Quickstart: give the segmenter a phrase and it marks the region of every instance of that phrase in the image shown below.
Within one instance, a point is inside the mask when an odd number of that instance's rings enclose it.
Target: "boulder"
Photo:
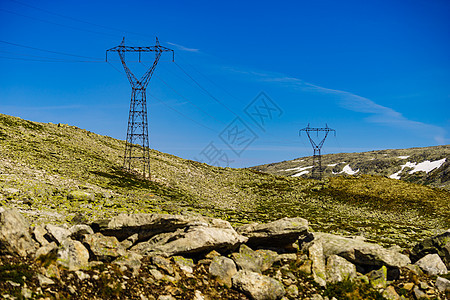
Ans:
[[[116,238],[112,236],[104,236],[99,233],[94,233],[96,234],[85,235],[83,241],[83,242],[91,251],[95,259],[106,262],[111,262],[112,260],[125,254],[125,251],[122,246]]]
[[[81,241],[86,234],[94,234],[94,232],[90,226],[85,224],[78,224],[69,228],[70,236],[73,240],[74,239]]]
[[[245,245],[241,245],[238,253],[233,253],[232,256],[233,259],[239,268],[259,273],[261,273],[266,270],[269,269],[276,260],[278,256],[276,252],[269,250],[258,250],[254,251],[249,247]]]
[[[48,243],[38,249],[37,250],[35,253],[35,259],[39,259],[39,258],[47,256],[51,253],[56,253],[58,249],[58,247],[56,243],[54,242],[50,242],[52,243]]]
[[[36,241],[38,241],[41,246],[43,246],[49,243],[51,241],[47,240],[46,236],[48,236],[47,230],[41,225],[37,224],[33,229],[33,236]]]
[[[356,277],[356,266],[351,263],[345,259],[339,256],[335,255],[328,256],[326,267],[326,274],[327,282],[334,283],[340,282],[345,280],[352,279]]]
[[[60,246],[57,252],[57,263],[62,266],[72,271],[77,271],[75,270],[83,269],[88,267],[89,255],[88,251],[81,242],[72,240],[68,238],[61,242]]]
[[[417,261],[428,254],[438,254],[448,269],[450,269],[450,229],[443,233],[430,238],[428,238],[419,243],[415,245],[411,252],[410,256],[413,262]]]
[[[284,218],[271,222],[262,224],[258,223],[248,224],[237,228],[237,232],[248,238],[247,246],[255,247],[262,246],[278,248],[289,246],[296,241],[299,237],[306,236],[309,230],[308,221],[299,217],[294,218]]]
[[[64,239],[68,238],[71,234],[69,230],[65,228],[61,227],[51,224],[47,224],[45,227],[46,230],[50,239],[54,241],[59,245]]]
[[[277,280],[272,278],[258,273],[245,270],[241,270],[232,277],[232,287],[246,294],[255,300],[275,300],[280,298],[284,296],[286,292],[281,282]]]
[[[326,277],[325,258],[323,252],[323,246],[321,241],[317,240],[312,243],[308,250],[308,256],[312,263],[312,271],[313,277],[316,283],[317,283],[321,286],[326,286]]]
[[[173,232],[179,229],[194,226],[208,227],[228,229],[232,229],[231,225],[227,221],[199,216],[169,215],[171,214],[122,214],[107,220],[99,220],[92,223],[91,225],[95,232],[100,232],[104,235],[110,236],[114,236],[122,241],[135,234],[138,234],[137,242],[145,241],[154,236],[163,233]]]
[[[4,252],[12,254],[17,254],[24,257],[35,252],[36,246],[30,234],[28,222],[25,219],[16,209],[6,209],[0,213],[0,253]]]
[[[73,190],[68,193],[67,198],[68,200],[85,201],[93,202],[95,199],[95,195],[92,193],[87,192],[79,190]]]
[[[237,269],[235,264],[233,260],[229,258],[222,256],[217,256],[213,258],[213,259],[209,267],[209,273],[216,278],[217,281],[224,284],[229,287],[233,286],[232,285],[232,277],[237,273]]]
[[[140,243],[132,247],[131,250],[144,255],[157,255],[168,256],[190,254],[195,254],[207,252],[214,250],[231,250],[236,248],[241,244],[246,242],[247,238],[240,235],[230,226],[224,226],[220,223],[221,227],[201,226],[192,226],[169,233],[163,233],[153,237],[149,241]]]
[[[441,292],[445,293],[446,292],[450,292],[450,280],[443,278],[438,276],[435,284],[436,288]]]
[[[313,233],[313,241],[318,240],[322,241],[323,248],[323,252],[326,258],[332,255],[337,255],[342,257],[354,264],[364,266],[364,265],[373,267],[386,265],[386,266],[394,268],[400,268],[405,266],[410,263],[410,259],[407,256],[400,253],[395,249],[387,249],[377,244],[365,242],[364,240],[357,238],[348,238],[331,234],[323,233]],[[302,246],[307,248],[311,243]]]
[[[418,260],[415,264],[417,265],[425,272],[431,276],[439,275],[443,275],[448,273],[448,271],[445,265],[442,261],[438,254],[429,254]]]
[[[129,252],[113,261],[113,263],[122,266],[126,267],[132,271],[133,275],[137,276],[142,265],[141,260],[144,257],[136,253],[129,251]]]
[[[367,276],[373,288],[378,289],[383,289],[387,287],[387,270],[386,266],[382,266],[379,270],[373,270],[367,274]]]
[[[182,256],[174,256],[172,258],[174,262],[182,271],[186,273],[191,274],[193,273],[194,263],[193,259],[189,258],[186,258]]]

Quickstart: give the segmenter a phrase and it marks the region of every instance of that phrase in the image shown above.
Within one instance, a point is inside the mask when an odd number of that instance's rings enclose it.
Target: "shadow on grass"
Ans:
[[[176,199],[181,200],[193,200],[191,196],[179,190],[165,186],[159,183],[154,182],[137,175],[127,172],[122,169],[118,168],[113,168],[110,172],[94,171],[90,171],[92,174],[106,178],[109,180],[108,185],[111,189],[118,188],[129,190],[139,189],[142,190],[146,190],[160,196],[168,198],[172,200]]]

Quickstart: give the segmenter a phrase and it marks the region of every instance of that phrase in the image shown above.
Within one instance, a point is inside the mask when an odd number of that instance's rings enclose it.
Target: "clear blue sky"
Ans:
[[[213,161],[204,153],[226,155],[230,167],[242,167],[291,159],[312,154],[312,149],[305,136],[298,137],[298,130],[310,123],[312,127],[322,127],[326,124],[337,131],[337,137],[329,136],[323,148],[323,153],[352,152],[449,144],[450,117],[450,1],[146,1],[55,1],[1,0],[0,5],[0,112],[35,121],[71,124],[98,133],[125,140],[131,88],[117,57],[111,54],[111,64],[104,62],[106,49],[117,46],[125,35],[127,46],[153,46],[157,35],[162,45],[174,49],[176,64],[171,62],[171,55],[164,54],[148,87],[150,142],[152,148],[186,158],[216,163],[219,155]],[[270,97],[271,116],[252,119],[246,112],[261,104],[260,91]],[[151,55],[143,57],[144,63],[130,62],[130,67],[139,75],[153,62]],[[232,135],[233,130],[240,132],[242,136]]]

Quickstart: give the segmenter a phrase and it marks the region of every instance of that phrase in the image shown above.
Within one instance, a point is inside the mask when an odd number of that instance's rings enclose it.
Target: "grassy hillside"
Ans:
[[[400,179],[405,181],[443,188],[450,190],[450,145],[432,147],[373,151],[360,153],[343,153],[324,155],[322,157],[322,165],[325,177],[335,177],[353,173],[357,175],[362,174],[383,176]],[[276,163],[268,164],[255,167],[253,169],[258,170],[276,175],[289,176],[299,176],[307,178],[311,176],[311,168],[313,164],[313,157],[304,157],[293,160]]]
[[[447,191],[387,178],[369,175],[356,178],[336,177],[320,182],[306,178],[277,176],[250,169],[221,168],[183,159],[153,150],[151,154],[152,181],[147,181],[123,172],[121,168],[124,142],[67,125],[38,123],[0,114],[0,202],[2,206],[17,207],[36,223],[47,221],[76,223],[84,219],[91,220],[110,216],[123,212],[160,212],[204,215],[218,217],[236,224],[258,221],[266,221],[288,216],[300,216],[310,220],[313,229],[351,235],[363,235],[369,239],[388,244],[393,242],[406,246],[442,230],[450,228],[450,193]],[[95,196],[91,199],[79,200],[71,199],[70,194],[74,190],[87,192]]]

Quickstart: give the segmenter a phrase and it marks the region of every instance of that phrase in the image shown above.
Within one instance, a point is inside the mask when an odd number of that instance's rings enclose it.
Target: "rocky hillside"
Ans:
[[[62,292],[63,298],[79,299],[82,294],[90,295],[86,299],[124,298],[151,299],[148,289],[157,294],[182,299],[224,298],[233,299],[259,298],[250,292],[246,283],[231,283],[232,289],[213,279],[217,277],[210,269],[215,256],[232,259],[238,273],[247,269],[239,265],[236,254],[246,255],[259,249],[275,251],[277,255],[294,254],[274,261],[266,270],[244,275],[264,284],[268,279],[262,275],[278,280],[277,297],[284,293],[290,299],[295,299],[297,285],[298,295],[344,299],[341,293],[364,293],[376,300],[388,288],[409,298],[426,293],[442,298],[436,275],[417,273],[411,274],[399,267],[395,277],[388,277],[387,285],[376,289],[365,277],[372,271],[393,273],[387,262],[368,263],[373,268],[364,267],[368,262],[351,261],[353,256],[360,257],[367,247],[375,247],[375,252],[385,252],[394,247],[395,253],[404,255],[413,262],[432,254],[438,254],[445,264],[446,250],[425,250],[450,227],[450,191],[382,176],[371,175],[331,177],[321,182],[307,178],[268,174],[252,169],[236,169],[215,167],[151,150],[152,182],[121,171],[124,142],[64,124],[38,123],[0,114],[0,204],[3,218],[13,209],[16,220],[0,227],[13,229],[21,223],[24,229],[15,235],[19,244],[28,245],[24,253],[8,246],[11,236],[1,238],[0,290],[7,288],[15,297],[43,295],[54,299]],[[316,245],[309,249],[311,240],[329,238],[331,244],[351,243],[350,254],[340,256],[350,262],[357,271],[355,277],[365,281],[361,285],[349,280],[329,283],[324,287],[313,271]],[[268,223],[288,217],[307,220],[308,239],[303,238],[295,247],[277,249],[282,238],[268,245],[254,244],[244,229],[259,228],[252,223]],[[191,250],[203,244],[196,237],[216,237],[211,228],[218,233],[227,228],[227,236],[237,238],[230,246],[224,245]],[[84,254],[84,265],[75,271],[62,261],[70,261],[78,250]],[[182,273],[177,256],[193,260],[189,264],[194,273]],[[198,243],[181,252],[173,251],[180,239]],[[153,222],[156,216],[174,216],[175,224],[165,221],[157,226]],[[320,263],[325,268],[334,251],[328,252]],[[110,262],[132,259],[125,268]],[[414,247],[425,243],[418,255],[411,255]],[[133,275],[133,264],[140,265],[140,276]],[[126,222],[118,217],[125,212],[129,217]],[[153,260],[155,255],[169,260]],[[358,237],[346,240],[339,237]]]
[[[409,250],[394,246],[387,248],[355,237],[351,238],[330,234],[310,231],[307,220],[300,218],[285,218],[264,224],[254,223],[233,228],[228,222],[217,219],[164,214],[121,214],[115,217],[86,224],[77,224],[70,227],[45,224],[30,227],[20,213],[14,209],[0,209],[0,290],[4,299],[153,299],[164,300],[187,299],[247,299],[262,300],[317,299],[447,299],[450,295],[450,273],[450,231],[425,240]]]
[[[325,177],[333,177],[345,175],[373,175],[384,176],[389,178],[427,185],[441,188],[450,189],[450,145],[432,147],[374,151],[359,153],[345,153],[322,155],[322,162],[323,172]],[[313,164],[313,157],[304,157],[293,160],[253,167],[253,169],[276,175],[310,178]]]

